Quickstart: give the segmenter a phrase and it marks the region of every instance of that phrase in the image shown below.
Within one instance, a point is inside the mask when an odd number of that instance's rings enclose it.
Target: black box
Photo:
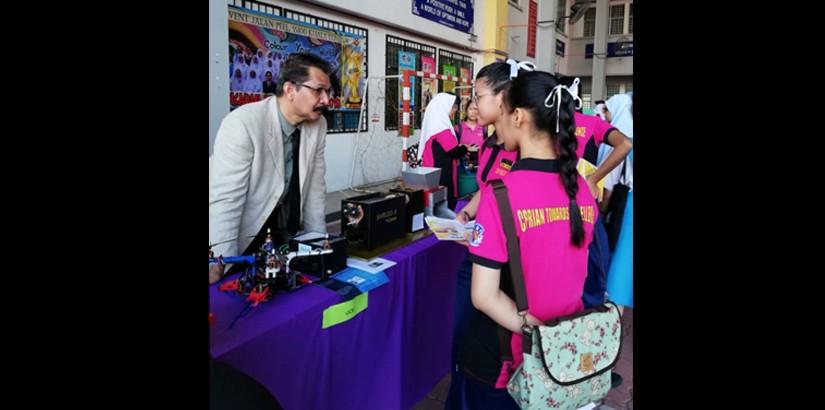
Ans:
[[[370,250],[388,243],[394,240],[405,236],[405,227],[406,217],[405,208],[406,196],[401,194],[373,193],[365,195],[342,199],[341,208],[342,233],[346,238],[349,245],[356,249]]]
[[[325,279],[330,275],[340,271],[346,268],[347,254],[346,248],[347,244],[346,239],[340,236],[330,234],[327,240],[324,234],[312,232],[295,237],[289,239],[289,251],[298,251],[322,249],[326,240],[329,241],[332,253],[319,256],[301,257],[297,257],[292,260],[290,264],[290,269],[315,276]]]
[[[405,227],[406,231],[411,233],[424,229],[424,192],[421,188],[403,187],[390,188],[390,192],[401,193],[405,194],[408,198],[405,209],[406,214],[405,223]]]

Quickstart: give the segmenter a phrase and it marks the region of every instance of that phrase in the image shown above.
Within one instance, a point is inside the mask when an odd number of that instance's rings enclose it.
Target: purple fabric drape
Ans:
[[[215,313],[215,323],[210,328],[210,350],[215,359],[225,362],[250,375],[266,386],[286,409],[409,409],[425,396],[448,373],[453,322],[453,303],[456,269],[464,255],[464,247],[429,237],[382,256],[398,263],[386,271],[389,283],[369,292],[368,307],[349,321],[321,330],[323,310],[342,301],[336,293],[313,284],[292,293],[282,293],[253,309],[230,329],[230,325],[244,306],[240,296],[219,292],[216,286],[210,286],[210,312]]]

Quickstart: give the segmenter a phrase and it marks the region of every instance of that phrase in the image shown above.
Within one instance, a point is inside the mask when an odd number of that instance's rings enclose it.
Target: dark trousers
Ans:
[[[598,215],[594,225],[594,239],[591,243],[588,249],[588,257],[587,274],[582,296],[583,304],[586,309],[604,302],[607,285],[606,274],[609,270],[611,257],[608,246],[607,233],[600,217]]]
[[[466,404],[465,400],[460,398],[461,392],[459,390],[463,376],[457,369],[457,364],[458,352],[464,339],[471,318],[475,309],[471,300],[471,285],[472,263],[467,258],[470,252],[466,252],[465,259],[459,264],[456,280],[456,285],[454,301],[454,323],[451,356],[451,377],[452,381],[449,394],[445,406],[446,409],[460,410],[467,410]]]

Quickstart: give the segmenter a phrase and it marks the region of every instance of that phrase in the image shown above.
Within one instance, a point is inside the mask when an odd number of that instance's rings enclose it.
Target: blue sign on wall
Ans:
[[[472,30],[474,18],[474,0],[412,0],[412,13],[417,16],[430,20],[462,32],[468,33]]]
[[[566,43],[558,39],[556,39],[556,55],[558,55],[564,58],[565,52]]]
[[[624,48],[620,50],[616,46],[617,43],[608,43],[607,48],[607,53],[608,57],[633,57],[633,42],[632,41],[624,43]],[[585,58],[589,59],[593,58],[593,54],[594,44],[586,44],[585,51]]]

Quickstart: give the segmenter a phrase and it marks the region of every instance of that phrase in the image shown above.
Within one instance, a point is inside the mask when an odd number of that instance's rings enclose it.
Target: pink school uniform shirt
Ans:
[[[585,239],[581,247],[574,246],[570,241],[569,200],[559,174],[560,160],[541,160],[529,158],[519,160],[503,181],[508,188],[517,234],[519,241],[530,313],[543,321],[584,310],[581,296],[587,272],[588,247],[593,238],[594,222],[598,211],[584,179],[578,175],[578,190],[576,200],[581,212]],[[497,201],[492,186],[487,185],[483,191],[469,249],[471,262],[499,270],[508,260],[506,239],[500,218]],[[523,361],[521,353],[522,339],[521,334],[512,334],[511,347],[514,359],[513,370]],[[511,375],[507,364],[502,364],[496,388],[504,388]]]
[[[509,173],[516,160],[518,155],[518,151],[507,151],[503,149],[503,144],[499,145],[495,144],[497,134],[493,133],[480,147],[479,154],[479,163],[476,174],[476,181],[481,189],[488,183],[494,180],[502,178]]]
[[[483,127],[477,124],[476,125],[474,130],[469,127],[465,121],[460,122],[461,132],[461,138],[459,143],[468,145],[475,144],[480,147],[481,147],[484,141],[483,136]]]
[[[426,143],[426,149],[422,158],[422,166],[429,167],[435,167],[435,162],[433,146],[435,142],[439,143],[445,152],[454,149],[459,145],[457,140],[450,129],[445,129],[429,138]],[[447,158],[452,165],[452,186],[450,192],[453,197],[457,197],[457,161],[453,159]]]
[[[578,142],[576,153],[579,158],[583,158],[595,165],[597,164],[598,150],[599,145],[604,141],[609,133],[616,128],[609,123],[597,116],[589,115],[585,115],[575,112],[574,117],[576,125],[575,135]]]

